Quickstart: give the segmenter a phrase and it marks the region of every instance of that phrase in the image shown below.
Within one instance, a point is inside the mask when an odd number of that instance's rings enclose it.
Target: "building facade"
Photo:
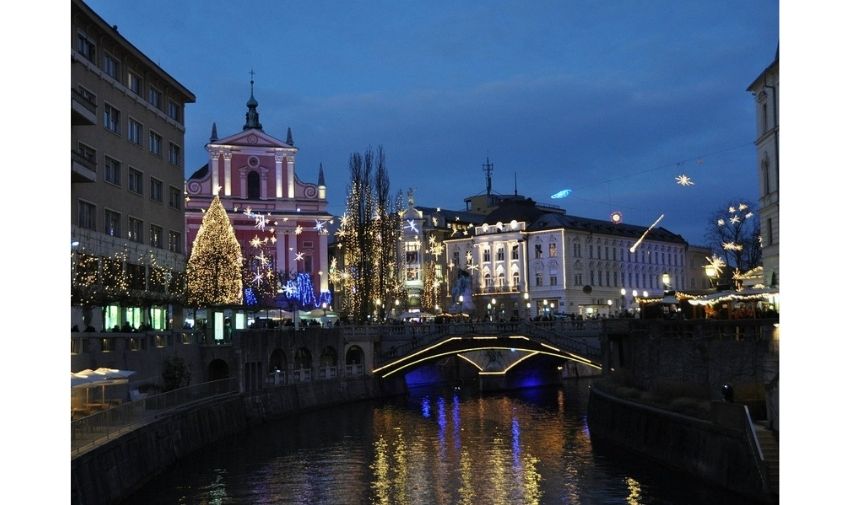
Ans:
[[[90,326],[97,330],[128,326],[135,329],[145,325],[160,329],[182,322],[173,317],[182,288],[181,276],[185,266],[184,202],[182,197],[184,177],[185,104],[195,102],[195,95],[138,49],[82,1],[73,0],[71,4],[71,146],[72,324],[82,330]]]
[[[317,184],[301,181],[296,165],[297,149],[294,145],[290,128],[284,141],[264,132],[257,109],[258,103],[253,96],[253,80],[251,96],[247,103],[246,121],[240,132],[219,138],[215,123],[207,147],[209,162],[194,173],[186,182],[186,248],[190,252],[202,221],[202,211],[208,208],[214,196],[218,195],[228,215],[243,252],[246,269],[271,270],[281,279],[308,273],[316,303],[330,303],[328,280],[328,227],[333,218],[327,211],[326,188],[322,166],[317,171]]]
[[[629,251],[648,228],[572,216],[541,210],[532,200],[514,200],[502,204],[467,236],[444,241],[452,278],[468,277],[473,311],[479,318],[502,319],[566,315],[589,317],[620,314],[634,309],[636,296],[647,296],[646,292],[657,293],[667,289],[687,289],[686,251],[687,244],[682,237],[662,228],[652,229],[633,252]],[[666,287],[662,281],[664,272],[669,275],[670,285]]]
[[[756,105],[757,135],[755,142],[757,149],[757,167],[760,185],[759,215],[761,225],[763,280],[765,285],[772,287],[779,287],[779,109],[778,105],[779,93],[779,54],[777,49],[776,58],[755,80],[747,89],[754,97]]]

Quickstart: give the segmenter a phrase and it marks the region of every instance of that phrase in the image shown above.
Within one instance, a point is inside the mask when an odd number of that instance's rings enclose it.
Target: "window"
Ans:
[[[168,100],[168,111],[167,109],[168,116],[178,122],[181,122],[180,115],[180,106],[175,102],[171,100]]]
[[[487,248],[482,251],[483,262],[489,262],[490,260],[490,250],[491,249]]]
[[[250,171],[247,176],[247,195],[248,199],[259,200],[261,192],[260,178],[259,174],[255,171]]]
[[[177,166],[181,165],[180,147],[172,143],[169,143],[169,155],[168,159],[170,163]]]
[[[82,33],[78,33],[77,46],[77,52],[79,53],[92,62],[96,61],[95,60],[95,45],[87,36]]]
[[[514,245],[513,247],[512,245],[512,250],[511,259],[514,260],[518,260],[519,258],[518,249],[518,245]]]
[[[489,273],[485,273],[483,277],[484,283],[484,287],[487,288],[491,287],[492,283],[492,281],[491,277]]]
[[[573,253],[574,257],[581,257],[581,245],[582,244],[576,243],[574,244],[573,245]]]
[[[148,102],[156,108],[161,109],[162,105],[162,93],[155,88],[151,86],[149,89]]]
[[[535,286],[542,286],[542,273],[538,272],[536,273],[535,274]]]
[[[576,273],[578,274],[574,274],[574,285],[579,286],[583,285],[582,284],[582,274],[580,273]]]
[[[505,287],[505,277],[504,273],[498,273],[497,276],[497,287],[501,288]]]
[[[179,189],[171,186],[169,189],[169,204],[170,208],[179,210],[181,207],[181,193]]]
[[[116,80],[118,80],[119,72],[119,61],[115,58],[109,54],[105,53],[104,56],[104,61],[103,68],[104,72]]]
[[[512,282],[513,286],[512,286],[514,291],[518,291],[519,289],[520,279],[520,275],[518,271],[516,271],[512,273]]]
[[[162,137],[150,129],[149,136],[149,149],[150,153],[161,156],[162,152]]]
[[[154,178],[151,178],[151,187],[150,198],[155,201],[162,202],[163,200],[163,182]]]
[[[413,242],[411,242],[406,244],[405,260],[407,264],[418,264],[418,252],[417,245]]]
[[[181,253],[182,251],[181,243],[182,243],[181,233],[174,231],[169,231],[168,240],[168,248],[170,252]]]
[[[550,286],[557,286],[557,276],[553,275],[549,276]]]
[[[129,240],[140,243],[143,243],[143,235],[142,230],[143,222],[140,220],[129,216],[129,223],[128,236]]]
[[[769,164],[769,159],[765,153],[765,157],[762,161],[761,166],[762,178],[763,190],[764,194],[770,194],[771,190],[770,189]]]
[[[502,261],[505,259],[504,248],[500,246],[497,250],[496,259],[498,261]]]
[[[161,227],[154,225],[150,225],[150,246],[157,248],[163,248],[163,231]]]
[[[96,206],[87,202],[79,201],[78,218],[78,226],[85,229],[96,230],[96,219],[95,215],[96,211]]]
[[[115,133],[120,134],[120,128],[119,124],[120,116],[119,110],[116,109],[109,104],[105,102],[104,109],[104,127],[109,130]]]
[[[767,241],[768,245],[772,245],[774,244],[773,233],[773,225],[772,218],[767,218]]]
[[[105,155],[105,181],[118,186],[121,186],[121,166],[120,162],[109,157]]]
[[[92,163],[95,163],[96,150],[91,147],[81,143],[79,143],[78,148],[79,153],[83,159]]]
[[[535,258],[538,259],[542,258],[542,245],[540,244],[535,244]]]
[[[414,281],[418,280],[418,271],[417,267],[407,267],[406,272],[406,280],[409,281]]]
[[[88,101],[95,106],[96,102],[96,95],[84,87],[79,85],[78,88],[79,93]]]
[[[132,72],[128,72],[128,80],[127,85],[130,90],[134,93],[138,95],[142,95],[143,85],[142,78],[136,74]]]
[[[549,257],[557,257],[557,244],[553,243],[549,243]]]
[[[105,234],[116,237],[121,237],[121,226],[120,222],[121,216],[119,213],[106,209],[105,212]]]
[[[599,245],[598,245],[596,249],[597,251],[597,259],[601,259],[601,249]]]
[[[614,287],[618,287],[618,272],[613,272],[613,279]]]
[[[459,251],[455,251],[453,254],[453,262],[455,266],[459,266],[460,264],[460,255]]]
[[[138,122],[131,118],[128,118],[128,140],[134,144],[141,145],[142,143],[141,137],[142,133],[142,124]]]
[[[133,192],[142,195],[142,172],[139,171],[131,167],[129,167],[128,181],[129,187],[128,189]]]

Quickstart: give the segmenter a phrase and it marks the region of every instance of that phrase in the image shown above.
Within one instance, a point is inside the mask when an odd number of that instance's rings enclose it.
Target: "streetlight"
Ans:
[[[463,295],[459,295],[458,300],[460,308],[460,312],[462,315],[463,311],[463,303],[464,299]]]
[[[494,297],[491,300],[492,311],[492,315],[491,320],[494,321],[497,319],[496,316],[496,305],[497,301]]]
[[[544,317],[546,317],[548,312],[548,302],[545,298],[543,301],[543,307]]]
[[[711,289],[712,287],[714,289],[717,275],[717,270],[715,266],[711,264],[704,266],[706,275],[708,277]]]
[[[609,307],[609,314],[611,317],[612,313],[612,310],[613,300],[608,298],[607,303]]]
[[[661,276],[661,279],[664,286],[664,291],[667,291],[671,289],[670,277],[669,273],[664,271]]]

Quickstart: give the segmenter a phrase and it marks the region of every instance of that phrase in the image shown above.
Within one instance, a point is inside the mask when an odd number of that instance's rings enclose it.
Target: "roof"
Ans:
[[[647,231],[648,227],[620,223],[616,224],[607,221],[574,216],[546,213],[531,224],[528,229],[529,232],[562,228],[601,234],[613,235],[626,238],[637,239]],[[646,237],[650,240],[688,244],[682,236],[671,232],[661,227],[650,229]]]
[[[441,215],[446,222],[458,222],[465,223],[480,224],[484,222],[486,216],[462,210],[460,211],[445,209],[431,207],[417,206],[413,207],[426,215],[432,215],[437,214]]]
[[[208,173],[209,165],[207,164],[209,163],[205,164],[191,175],[188,180],[195,179],[201,179],[205,177]]]
[[[763,80],[766,75],[779,65],[779,49],[777,46],[777,49],[774,61],[757,76],[747,88],[746,91],[753,91],[754,86],[760,81]]]
[[[533,200],[529,199],[515,199],[503,201],[499,206],[488,215],[482,221],[490,224],[499,222],[506,223],[514,220],[523,221],[530,224],[529,229],[531,231],[531,224],[547,212],[538,208]]]

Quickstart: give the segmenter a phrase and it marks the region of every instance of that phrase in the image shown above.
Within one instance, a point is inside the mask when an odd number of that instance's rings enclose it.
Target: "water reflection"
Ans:
[[[190,504],[203,505],[298,503],[347,505],[456,504],[595,504],[666,505],[746,503],[689,479],[682,479],[635,458],[625,459],[594,452],[585,421],[587,383],[572,383],[564,388],[551,388],[484,396],[466,391],[427,391],[394,401],[352,404],[305,414],[270,423],[195,454],[128,500],[126,505]]]

